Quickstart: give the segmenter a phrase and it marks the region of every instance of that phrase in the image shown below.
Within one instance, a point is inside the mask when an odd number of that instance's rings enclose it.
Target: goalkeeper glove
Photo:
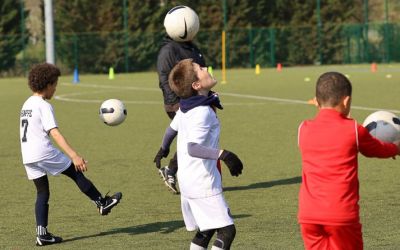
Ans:
[[[156,163],[156,166],[159,170],[161,166],[161,159],[167,157],[169,153],[169,149],[163,149],[161,146],[155,157],[153,161],[154,162]]]
[[[242,173],[243,165],[241,161],[236,154],[233,153],[227,150],[223,150],[223,151],[219,157],[218,159],[222,160],[227,166],[232,176],[238,176]]]

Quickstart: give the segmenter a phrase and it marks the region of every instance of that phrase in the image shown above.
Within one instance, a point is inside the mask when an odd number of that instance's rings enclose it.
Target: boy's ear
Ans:
[[[347,96],[343,98],[343,100],[342,104],[344,108],[344,110],[343,110],[346,115],[347,113],[347,117],[350,118],[351,118],[350,114],[351,100],[351,96]]]
[[[315,96],[312,100],[314,105],[317,107],[321,107],[320,106],[318,102],[316,97]]]
[[[201,88],[199,87],[201,87],[199,82],[197,81],[192,83],[192,88],[197,91]]]
[[[343,103],[344,107],[346,107],[346,108],[350,106],[351,104],[351,96],[346,96],[345,98],[344,96]]]

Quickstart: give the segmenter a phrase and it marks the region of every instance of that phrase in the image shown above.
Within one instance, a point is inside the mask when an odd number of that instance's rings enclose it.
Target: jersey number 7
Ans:
[[[22,119],[21,122],[21,127],[24,127],[24,131],[23,136],[21,140],[23,142],[27,142],[26,134],[27,132],[28,124],[28,120],[26,119]]]

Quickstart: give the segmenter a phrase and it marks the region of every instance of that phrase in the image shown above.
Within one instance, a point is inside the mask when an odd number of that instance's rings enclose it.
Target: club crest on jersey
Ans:
[[[32,110],[21,110],[20,115],[20,117],[32,117]]]

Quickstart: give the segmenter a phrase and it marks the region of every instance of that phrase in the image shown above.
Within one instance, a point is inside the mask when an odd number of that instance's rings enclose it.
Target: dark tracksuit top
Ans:
[[[191,58],[194,62],[198,64],[202,67],[206,66],[204,57],[198,48],[191,42],[177,42],[166,36],[163,40],[161,48],[158,54],[157,63],[157,70],[159,77],[159,86],[163,93],[164,100],[164,104],[170,105],[175,104],[179,102],[179,97],[170,89],[168,81],[168,76],[173,67],[181,60]]]

